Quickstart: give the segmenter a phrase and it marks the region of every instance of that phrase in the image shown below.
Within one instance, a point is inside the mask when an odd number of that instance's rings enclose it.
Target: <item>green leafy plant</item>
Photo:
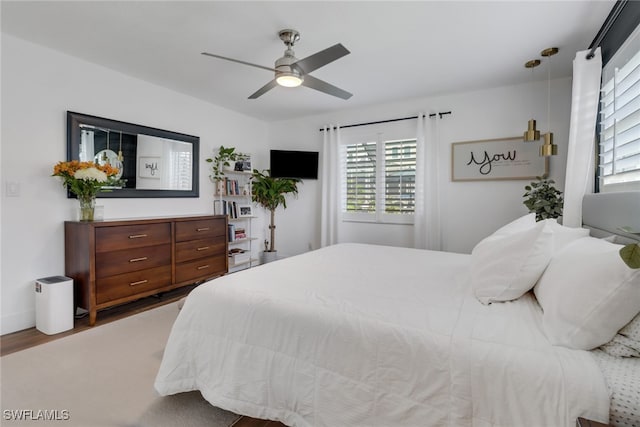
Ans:
[[[626,264],[628,266],[633,269],[637,269],[640,268],[640,244],[632,243],[621,248],[619,252],[621,257]]]
[[[555,181],[546,177],[536,177],[536,181],[532,181],[530,185],[525,186],[526,193],[522,196],[526,198],[523,204],[528,208],[529,212],[534,212],[536,215],[536,221],[552,218],[556,218],[562,215],[563,205],[563,201],[562,192],[558,190],[554,187]]]
[[[252,173],[252,201],[270,211],[270,235],[269,248],[265,252],[275,252],[275,211],[281,205],[286,209],[286,194],[292,194],[297,197],[298,191],[298,184],[301,180],[286,178],[275,178],[270,176],[270,170],[265,170],[261,172],[255,168]]]
[[[224,167],[229,167],[232,163],[245,158],[245,154],[236,152],[234,147],[228,147],[220,146],[217,155],[213,158],[207,158],[205,161],[212,164],[211,166],[212,174],[209,176],[212,182],[218,182],[224,179]]]

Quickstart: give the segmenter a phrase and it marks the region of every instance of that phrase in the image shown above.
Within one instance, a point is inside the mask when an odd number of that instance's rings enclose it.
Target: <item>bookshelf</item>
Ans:
[[[214,214],[228,215],[229,270],[230,273],[258,265],[258,260],[254,254],[254,242],[258,239],[252,235],[252,223],[254,218],[251,197],[251,171],[239,171],[225,170],[223,179],[216,183],[214,202]]]

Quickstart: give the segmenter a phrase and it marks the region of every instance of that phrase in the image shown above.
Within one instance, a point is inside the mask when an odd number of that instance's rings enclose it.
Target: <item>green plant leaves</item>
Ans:
[[[626,265],[633,269],[640,268],[640,244],[629,244],[620,249],[619,253],[622,259]]]
[[[268,170],[263,173],[254,169],[252,176],[252,200],[269,210],[275,210],[280,204],[286,209],[286,202],[285,195],[291,193],[297,196],[298,190],[297,185],[299,181],[294,179],[280,178],[274,178],[270,176]]]
[[[556,189],[553,185],[556,182],[551,179],[540,177],[536,177],[537,181],[534,181],[525,186],[526,193],[522,196],[526,198],[523,203],[529,211],[535,213],[537,221],[549,218],[556,218],[562,215],[563,201],[562,192]]]
[[[220,146],[217,154],[215,158],[208,158],[204,160],[209,163],[213,163],[212,168],[212,173],[210,176],[211,182],[217,182],[222,180],[224,176],[223,166],[230,166],[232,161],[234,162],[246,156],[242,153],[235,152],[235,147],[228,147]]]

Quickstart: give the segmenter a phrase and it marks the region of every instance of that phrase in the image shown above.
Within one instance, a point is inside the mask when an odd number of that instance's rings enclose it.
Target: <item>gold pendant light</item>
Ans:
[[[524,133],[524,138],[523,136],[524,141],[528,142],[533,141],[538,141],[540,138],[540,132],[536,128],[536,120],[532,118],[528,121],[528,125],[527,129]],[[541,61],[537,59],[531,60],[525,63],[525,67],[532,70],[532,83],[533,81],[533,69],[539,65],[540,65]]]
[[[122,149],[122,132],[120,132],[119,148],[118,157],[117,157],[120,162],[123,162],[124,160]]]
[[[558,48],[554,47],[545,49],[541,53],[541,55],[548,58],[548,82],[547,105],[547,122],[548,132],[543,135],[544,141],[543,145],[539,148],[539,155],[547,157],[553,155],[557,155],[557,145],[553,144],[553,134],[550,129],[550,109],[551,105],[550,101],[551,95],[551,62],[550,57],[558,53]]]

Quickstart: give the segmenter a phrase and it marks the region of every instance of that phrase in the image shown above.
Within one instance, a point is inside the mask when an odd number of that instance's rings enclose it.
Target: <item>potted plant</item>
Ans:
[[[247,158],[247,155],[235,151],[235,147],[228,147],[220,146],[217,155],[213,158],[209,158],[205,159],[206,162],[211,163],[212,174],[210,176],[211,181],[215,183],[222,181],[224,178],[224,172],[225,168],[233,169],[232,165],[234,166],[237,161]]]
[[[300,181],[296,179],[286,178],[275,178],[270,176],[270,171],[266,170],[261,172],[254,168],[252,175],[252,201],[270,211],[270,241],[265,240],[265,257],[272,257],[276,255],[275,242],[275,211],[281,205],[286,209],[286,195],[289,194],[297,195],[298,191],[297,185]]]
[[[536,177],[536,181],[532,181],[530,185],[525,186],[526,193],[522,196],[526,198],[523,204],[528,208],[529,212],[534,212],[536,215],[536,221],[552,218],[557,218],[562,216],[563,202],[562,192],[558,190],[554,187],[555,181],[546,177]]]

